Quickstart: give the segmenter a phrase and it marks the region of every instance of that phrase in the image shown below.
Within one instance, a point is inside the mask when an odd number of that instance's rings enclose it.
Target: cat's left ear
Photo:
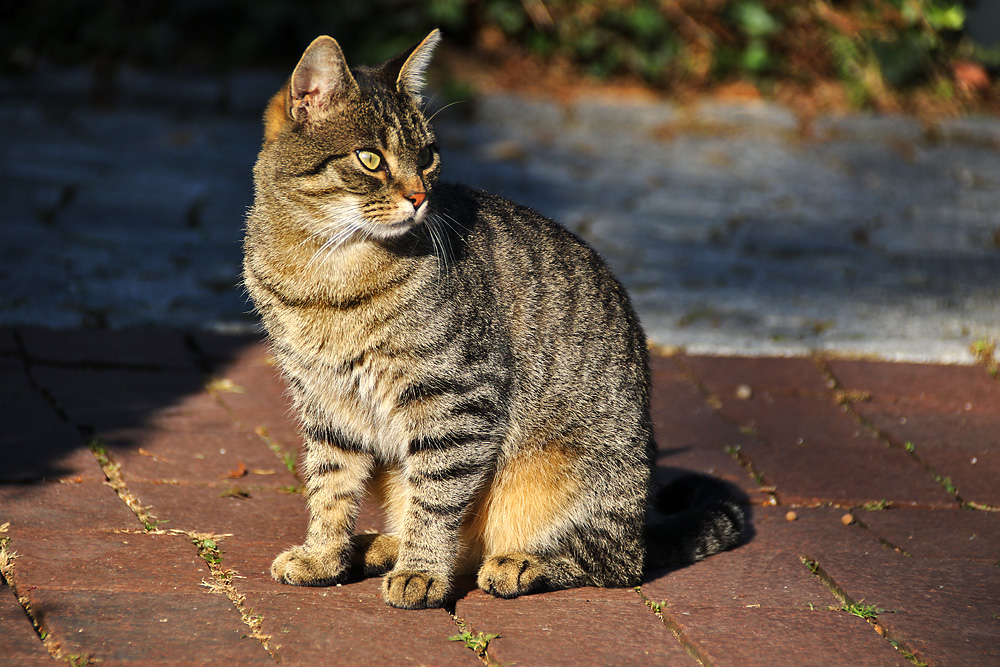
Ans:
[[[402,61],[395,83],[398,91],[417,97],[421,95],[426,84],[425,74],[430,62],[435,48],[441,39],[440,31],[435,28],[430,34],[408,52],[404,52],[389,62],[393,64]]]

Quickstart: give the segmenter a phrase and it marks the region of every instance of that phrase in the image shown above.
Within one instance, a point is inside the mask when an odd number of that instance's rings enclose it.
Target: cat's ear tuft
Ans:
[[[425,74],[430,62],[435,48],[441,39],[440,31],[436,28],[409,52],[399,71],[396,81],[397,90],[415,96],[420,96],[426,84]]]
[[[330,36],[319,36],[308,46],[295,69],[289,82],[288,113],[292,119],[301,122],[309,120],[314,121],[326,116],[333,101],[338,97],[347,94],[357,86],[338,43]]]

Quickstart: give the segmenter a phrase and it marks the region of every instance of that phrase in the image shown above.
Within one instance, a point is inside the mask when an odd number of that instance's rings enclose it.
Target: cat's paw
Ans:
[[[345,569],[342,556],[339,552],[329,551],[308,550],[303,546],[295,546],[279,554],[271,564],[271,574],[274,579],[280,582],[294,585],[311,586],[324,586],[336,583],[343,573]]]
[[[529,554],[518,553],[491,557],[484,562],[479,571],[477,578],[477,583],[481,589],[494,596],[504,598],[512,598],[539,590],[544,586],[544,568],[537,558]]]
[[[394,567],[398,556],[399,546],[399,540],[395,536],[375,533],[354,535],[351,539],[353,547],[353,554],[351,567],[352,575],[366,577],[384,574]]]
[[[400,570],[391,572],[384,578],[382,589],[383,597],[388,604],[396,608],[411,609],[437,608],[443,606],[450,589],[448,581],[443,577],[436,576],[426,572]]]

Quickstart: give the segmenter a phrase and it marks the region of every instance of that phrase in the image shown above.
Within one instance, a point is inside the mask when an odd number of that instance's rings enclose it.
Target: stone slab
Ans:
[[[715,667],[789,667],[843,665],[881,667],[911,667],[910,663],[886,641],[877,635],[863,619],[828,610],[808,611],[792,611],[761,608],[727,609],[712,607],[703,608],[689,607],[678,613],[670,612],[669,617],[691,642],[695,643]]]
[[[989,402],[994,407],[1000,406],[1000,383],[991,377],[982,367],[966,365],[895,363],[831,359],[826,362],[834,376],[847,390],[860,390],[870,392],[876,400],[892,403],[906,397],[934,397],[941,401],[954,402],[957,408],[962,408],[967,403]]]
[[[226,368],[248,354],[255,355],[262,345],[263,334],[229,334],[206,331],[196,331],[191,334],[191,339],[201,358],[208,362],[213,371],[224,374]]]
[[[69,654],[87,654],[108,663],[191,662],[199,665],[212,659],[241,664],[269,662],[270,658],[257,642],[243,639],[246,630],[232,604],[223,596],[211,594],[200,582],[210,575],[206,564],[197,554],[197,548],[184,536],[73,528],[63,531],[32,529],[15,532],[9,546],[18,553],[14,566],[19,593],[26,596],[43,629]]]
[[[196,370],[196,360],[183,332],[166,329],[135,329],[112,331],[93,329],[59,330],[36,327],[22,327],[18,329],[28,359],[33,362],[80,365],[108,365],[183,369]]]
[[[832,502],[840,504],[859,504],[886,499],[901,504],[916,504],[932,506],[950,506],[955,502],[923,467],[900,449],[888,447],[832,402],[806,397],[759,395],[747,401],[739,401],[739,418],[758,437],[741,450],[768,484],[774,485],[784,502],[800,504]],[[720,412],[730,415],[736,412],[727,401]]]
[[[280,492],[270,487],[252,488],[247,485],[232,485],[225,482],[210,485],[198,484],[163,484],[136,482],[128,487],[158,519],[169,522],[164,527],[178,530],[230,534],[258,535],[264,532],[286,537],[289,544],[299,544],[304,537],[307,514],[301,494]],[[243,491],[246,495],[233,495],[233,488]]]
[[[755,393],[765,392],[790,394],[794,395],[811,394],[825,395],[829,387],[814,362],[809,358],[786,357],[721,357],[690,355],[680,355],[679,361],[706,389],[724,401],[735,396],[735,389],[741,385],[748,385]]]
[[[0,364],[0,421],[4,426],[0,434],[0,450],[3,454],[0,469],[0,482],[21,482],[62,479],[75,479],[91,481],[103,480],[104,476],[85,444],[84,439],[76,428],[62,418],[39,390],[32,384],[20,361],[2,360]]]
[[[33,667],[44,664],[48,667],[59,664],[44,647],[23,608],[18,601],[12,589],[0,579],[0,641],[0,664]]]
[[[885,610],[878,619],[890,632],[912,650],[917,658],[931,664],[992,665],[1000,659],[1000,633],[997,628],[1000,611],[1000,570],[995,564],[978,561],[963,561],[960,565],[953,559],[906,557],[887,550],[862,559],[833,554],[818,561],[835,583],[854,599]]]
[[[189,593],[160,593],[140,592],[127,595],[99,590],[68,590],[37,588],[30,595],[33,608],[45,617],[44,626],[68,654],[88,654],[106,664],[162,665],[259,664],[274,665],[273,660],[257,641],[249,637],[237,611],[226,597],[202,591],[194,597]]]
[[[135,515],[120,499],[113,489],[103,483],[83,482],[67,484],[52,483],[0,485],[0,524],[10,521],[12,536],[22,529],[59,531],[68,529],[72,530],[84,526],[94,529],[117,530],[134,530],[142,527]]]
[[[14,329],[7,327],[0,327],[0,357],[19,358],[21,351],[20,345],[18,344]]]
[[[846,389],[870,393],[871,400],[854,404],[857,412],[896,446],[912,448],[916,456],[930,468],[932,473],[951,480],[963,501],[1000,507],[1000,488],[994,481],[1000,477],[1000,457],[997,453],[998,436],[996,415],[1000,413],[1000,384],[979,367],[965,366],[936,366],[920,364],[864,364],[859,362],[831,361],[830,368]]]
[[[846,526],[840,521],[845,511],[831,508],[796,509],[796,521],[787,521],[785,508],[769,507],[753,507],[749,522],[751,529],[746,543],[685,568],[648,572],[641,589],[649,599],[691,606],[727,606],[735,608],[771,607],[775,609],[800,610],[829,603],[829,593],[801,562],[802,557],[818,559],[828,554],[853,554],[861,557],[886,549],[875,536],[857,525]]]
[[[768,500],[760,487],[733,458],[726,449],[744,445],[749,441],[735,426],[719,417],[698,388],[688,380],[685,374],[671,359],[654,355],[651,360],[654,384],[651,405],[651,413],[658,444],[656,477],[662,484],[686,471],[694,471],[716,476],[736,485],[756,503],[762,503]]]
[[[975,560],[990,562],[1000,562],[1000,513],[959,509],[941,510],[931,510],[904,508],[891,508],[883,511],[854,511],[855,515],[876,535],[914,556],[924,558],[955,559],[958,568],[958,561]]]
[[[844,511],[826,508],[798,509],[796,521],[787,521],[784,508],[754,508],[752,521],[753,535],[748,543],[685,568],[650,573],[642,585],[643,595],[662,604],[662,611],[714,665],[823,665],[827,664],[904,665],[909,664],[863,620],[829,609],[840,604],[818,578],[812,575],[800,559],[806,557],[822,560],[836,556],[861,560],[888,550],[876,537],[858,525],[844,526],[840,520]]]
[[[631,589],[614,590],[586,588],[527,596],[514,600],[502,600],[475,589],[456,604],[456,615],[464,620],[475,633],[500,634],[489,644],[489,655],[502,664],[589,665],[697,665],[696,661],[690,657],[665,626]]]
[[[285,586],[280,593],[249,593],[246,603],[263,617],[262,627],[264,632],[271,635],[273,644],[282,664],[311,665],[335,661],[339,664],[366,666],[396,665],[473,666],[482,664],[476,656],[461,643],[447,640],[460,631],[449,614],[441,609],[412,611],[390,608],[380,598],[378,578],[360,583],[341,587],[319,588]]]
[[[219,374],[242,391],[219,393],[218,397],[238,423],[251,432],[263,430],[281,450],[297,454],[302,440],[298,433],[295,413],[276,364],[266,345],[259,343],[241,349],[239,355]]]
[[[18,587],[26,591],[35,587],[73,591],[101,591],[119,593],[126,597],[136,593],[177,594],[204,594],[200,583],[211,575],[207,565],[198,555],[197,547],[185,536],[171,533],[153,534],[139,531],[123,532],[78,528],[59,532],[39,529],[18,530],[11,541],[12,547],[18,554],[15,564]]]
[[[219,405],[203,400],[188,400],[203,392],[205,382],[200,373],[193,371],[160,371],[36,366],[32,372],[37,382],[50,393],[73,422],[99,431],[144,426],[159,426],[168,424],[173,420],[191,418],[198,410],[219,411]],[[224,420],[226,415],[222,412],[219,418]]]
[[[298,481],[258,435],[241,430],[230,422],[199,429],[171,430],[151,428],[119,429],[100,436],[120,467],[122,474],[127,483],[138,482],[173,481],[207,484],[258,487],[286,487],[298,485]]]

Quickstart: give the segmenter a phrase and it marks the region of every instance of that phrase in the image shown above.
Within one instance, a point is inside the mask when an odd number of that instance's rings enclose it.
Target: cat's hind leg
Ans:
[[[365,578],[385,574],[393,568],[398,557],[399,549],[399,540],[395,536],[377,533],[367,533],[352,536],[353,554],[351,568],[352,575],[358,578]]]
[[[524,553],[509,553],[490,557],[483,564],[478,572],[477,583],[482,590],[497,597],[511,598],[542,591],[579,587],[593,584],[591,577],[571,558]]]
[[[600,486],[585,482],[587,469],[595,464],[578,456],[573,448],[550,442],[545,446],[522,450],[500,469],[468,528],[468,536],[472,545],[481,539],[483,557],[476,576],[479,587],[497,597],[510,598],[537,592],[587,586],[618,587],[635,585],[641,578],[644,551],[641,537],[646,495],[644,478]]]

